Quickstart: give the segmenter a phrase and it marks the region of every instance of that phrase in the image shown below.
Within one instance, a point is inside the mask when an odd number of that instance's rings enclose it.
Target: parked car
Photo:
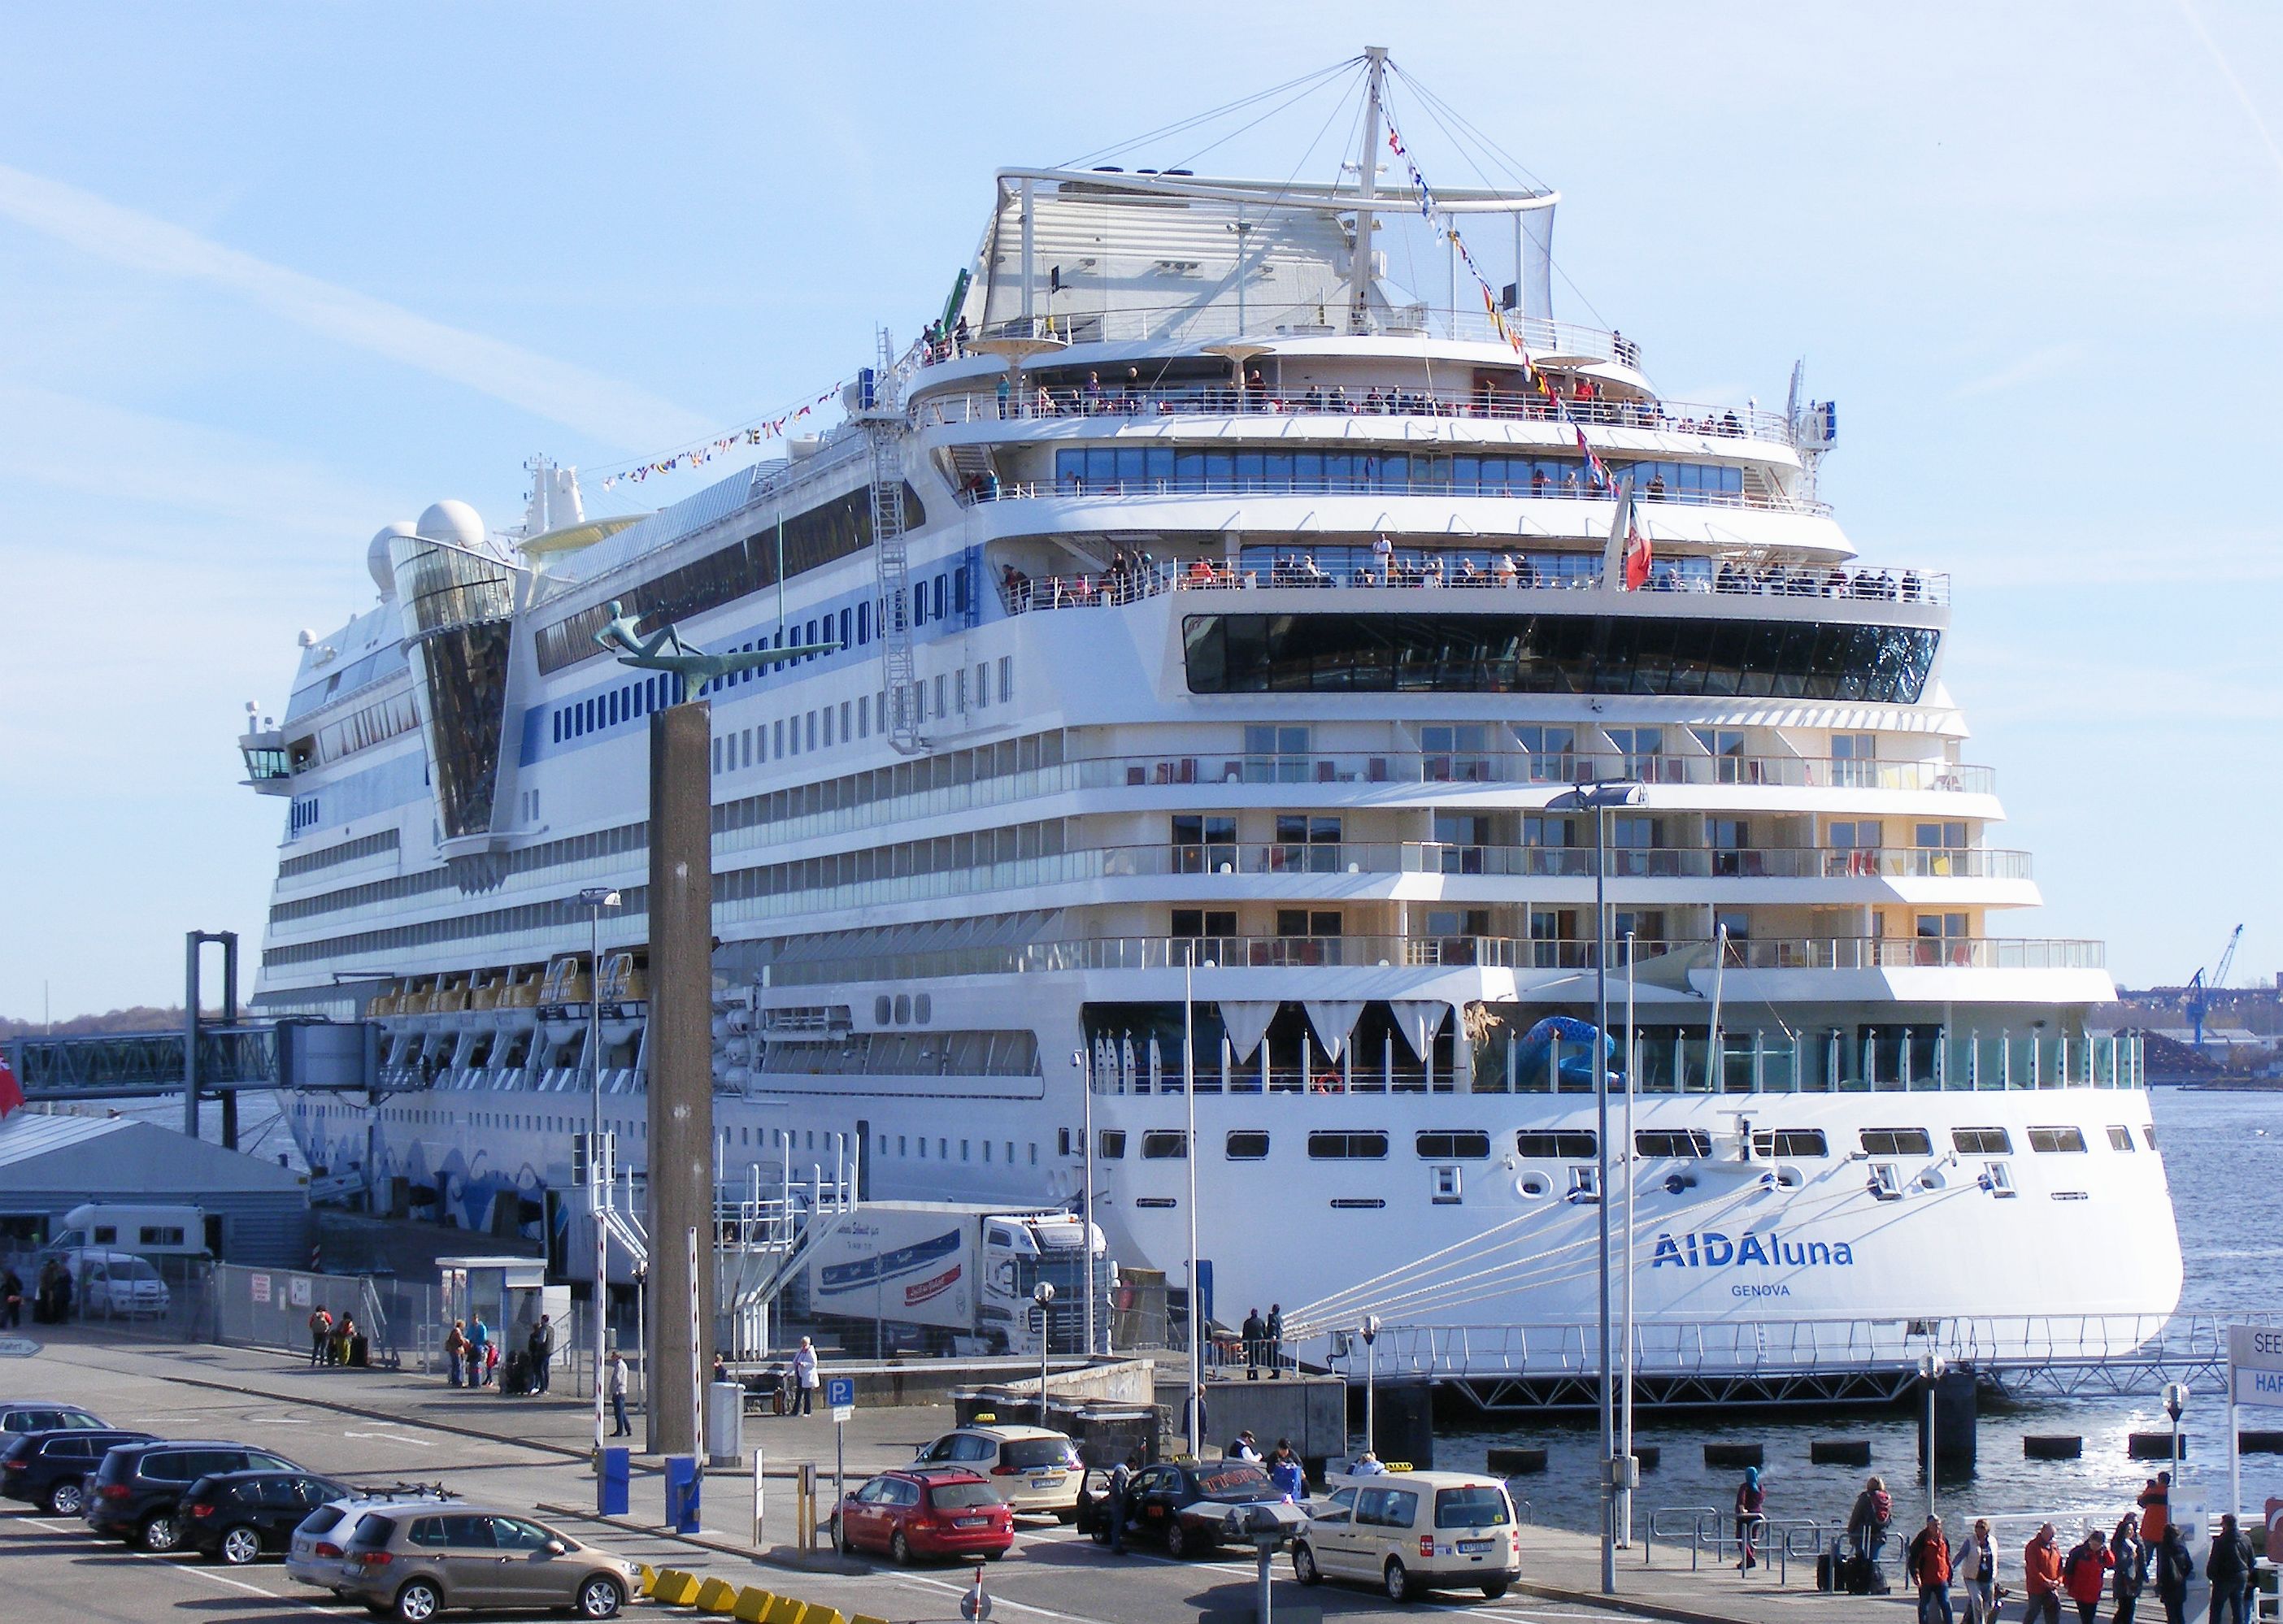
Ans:
[[[1230,1511],[1256,1504],[1282,1503],[1284,1497],[1260,1466],[1239,1459],[1205,1462],[1177,1461],[1146,1466],[1134,1472],[1128,1482],[1126,1506],[1126,1538],[1159,1540],[1175,1558],[1211,1554],[1219,1543]],[[1104,1545],[1112,1540],[1106,1472],[1089,1475],[1075,1516],[1079,1527]]]
[[[344,1549],[361,1515],[367,1511],[387,1511],[391,1506],[417,1510],[459,1501],[439,1486],[401,1486],[388,1490],[349,1491],[342,1497],[314,1508],[292,1532],[286,1553],[285,1567],[288,1577],[339,1594],[345,1577],[340,1569]]]
[[[1291,1553],[1295,1575],[1303,1584],[1315,1584],[1327,1576],[1373,1583],[1398,1603],[1430,1589],[1470,1586],[1493,1599],[1504,1594],[1520,1573],[1519,1528],[1515,1509],[1503,1483],[1492,1476],[1422,1471],[1339,1480],[1294,1538]]]
[[[526,1517],[463,1504],[387,1504],[359,1512],[340,1558],[339,1594],[375,1612],[391,1612],[404,1624],[422,1624],[448,1608],[566,1607],[587,1620],[615,1617],[635,1589],[639,1566]]]
[[[183,1492],[194,1481],[212,1474],[261,1469],[288,1472],[303,1471],[296,1464],[270,1452],[225,1441],[169,1441],[117,1445],[106,1453],[97,1468],[82,1515],[90,1529],[136,1542],[153,1552],[172,1551],[182,1542],[178,1509]]]
[[[958,1467],[916,1466],[878,1474],[841,1500],[832,1515],[835,1543],[843,1548],[883,1550],[901,1566],[921,1558],[1001,1558],[1013,1543],[1012,1511],[989,1481],[976,1472]]]
[[[231,1566],[249,1565],[265,1552],[282,1552],[289,1547],[295,1529],[316,1508],[352,1493],[346,1484],[303,1472],[258,1469],[203,1476],[183,1492],[177,1527],[181,1545]]]
[[[103,1429],[106,1424],[91,1413],[77,1406],[35,1400],[0,1401],[0,1433],[19,1433],[72,1428]]]
[[[1017,1514],[1050,1514],[1065,1523],[1073,1522],[1083,1468],[1077,1450],[1067,1434],[1030,1426],[970,1425],[941,1436],[923,1449],[915,1458],[915,1465],[961,1467],[983,1477]]]
[[[74,1312],[82,1318],[161,1317],[171,1310],[171,1293],[155,1266],[146,1258],[129,1252],[83,1249],[64,1254],[74,1282]]]
[[[152,1434],[121,1430],[69,1427],[18,1434],[0,1449],[0,1496],[27,1502],[59,1516],[78,1517],[84,1510],[84,1480],[113,1445],[152,1440]]]

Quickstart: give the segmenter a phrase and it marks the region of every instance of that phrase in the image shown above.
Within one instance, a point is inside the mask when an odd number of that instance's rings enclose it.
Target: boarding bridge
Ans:
[[[770,1352],[770,1307],[806,1266],[815,1249],[859,1208],[858,1179],[853,1155],[839,1155],[832,1170],[813,1165],[805,1182],[795,1179],[789,1157],[775,1169],[753,1165],[742,1186],[728,1180],[717,1185],[715,1208],[717,1308],[726,1356],[739,1359],[761,1357]]]
[[[201,1023],[197,1035],[195,1076],[201,1093],[225,1093],[252,1090],[364,1091],[376,1085],[378,1027],[373,1022],[291,1022],[222,1026]],[[9,1045],[13,1069],[29,1101],[145,1098],[181,1093],[185,1086],[187,1035],[178,1031],[19,1038]]]

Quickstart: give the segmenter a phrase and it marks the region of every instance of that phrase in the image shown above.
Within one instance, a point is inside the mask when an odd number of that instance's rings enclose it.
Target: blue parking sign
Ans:
[[[853,1378],[838,1375],[828,1379],[825,1384],[827,1405],[834,1408],[853,1407],[855,1401],[855,1390]]]

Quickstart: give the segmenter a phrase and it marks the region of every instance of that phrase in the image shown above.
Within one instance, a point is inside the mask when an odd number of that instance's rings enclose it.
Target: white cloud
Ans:
[[[641,451],[701,439],[715,431],[712,422],[678,406],[574,366],[422,316],[380,299],[255,258],[71,186],[0,164],[0,214],[98,257],[157,276],[203,282],[231,291],[297,326],[449,380],[619,447]]]
[[[1962,399],[2001,392],[2057,372],[2077,363],[2086,354],[2084,343],[2073,340],[2045,346],[1994,372],[1959,385],[1952,392],[1952,399]]]

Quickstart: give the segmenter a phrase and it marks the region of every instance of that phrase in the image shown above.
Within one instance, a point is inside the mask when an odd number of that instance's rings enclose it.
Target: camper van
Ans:
[[[210,1253],[207,1216],[197,1206],[90,1203],[74,1207],[65,1215],[62,1228],[43,1250],[52,1253],[94,1251],[129,1254],[144,1258],[207,1256]]]

